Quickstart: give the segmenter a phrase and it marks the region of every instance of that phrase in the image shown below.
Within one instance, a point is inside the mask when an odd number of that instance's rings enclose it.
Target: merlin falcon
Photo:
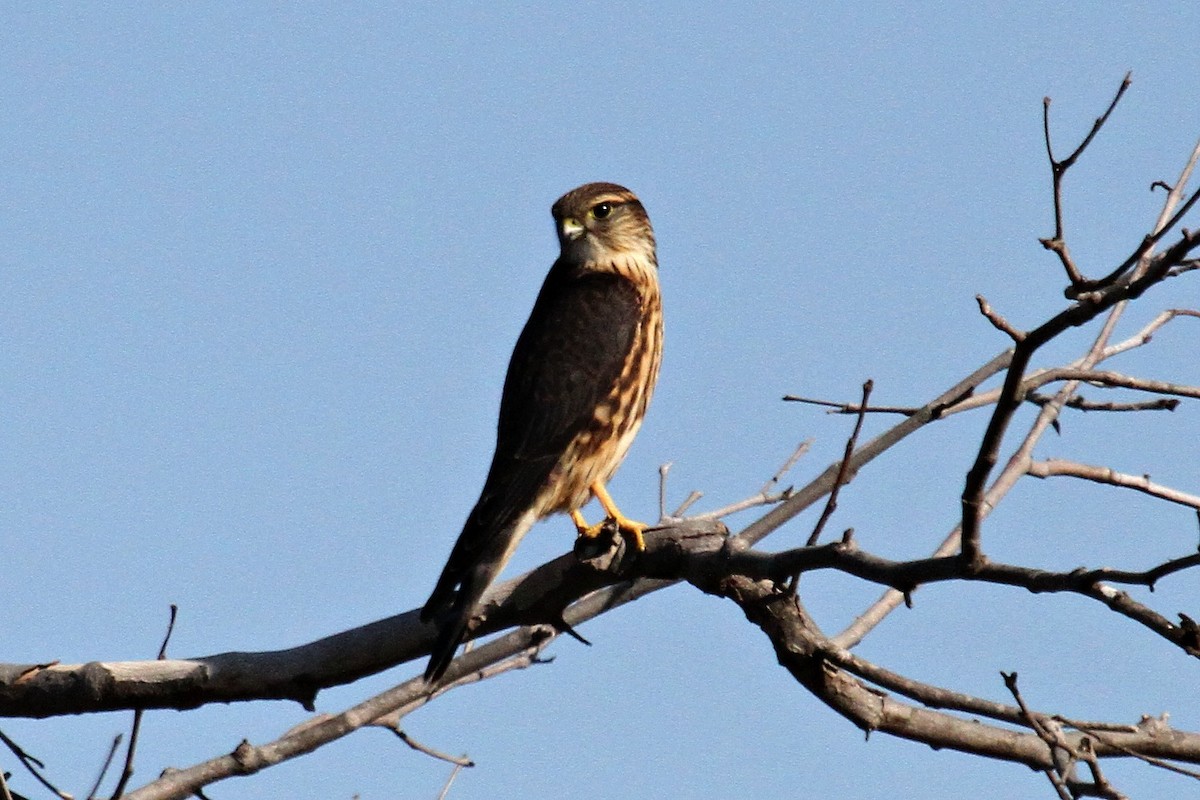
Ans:
[[[645,209],[632,191],[611,183],[588,183],[564,195],[551,207],[562,252],[547,275],[511,357],[501,399],[494,457],[481,493],[420,616],[439,628],[424,678],[432,684],[442,677],[460,644],[473,635],[480,598],[514,552],[520,540],[538,520],[558,512],[568,512],[581,537],[596,537],[611,522],[634,549],[642,550],[645,525],[624,517],[605,489],[638,432],[657,379],[662,349],[662,318],[654,235]],[[605,520],[589,527],[580,510],[594,495],[607,515]]]

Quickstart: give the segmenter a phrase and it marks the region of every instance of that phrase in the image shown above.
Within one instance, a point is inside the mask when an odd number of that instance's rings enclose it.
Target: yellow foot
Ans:
[[[627,518],[620,514],[607,516],[605,520],[594,525],[588,526],[580,511],[571,511],[571,517],[575,524],[580,538],[593,539],[598,538],[610,523],[615,524],[618,532],[638,553],[645,550],[643,531],[647,529],[648,525]]]

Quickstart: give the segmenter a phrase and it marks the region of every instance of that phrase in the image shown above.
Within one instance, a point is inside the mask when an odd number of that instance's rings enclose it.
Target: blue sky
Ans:
[[[785,392],[849,401],[870,376],[880,403],[915,404],[932,397],[1005,346],[973,301],[980,292],[1018,325],[1032,325],[1062,306],[1062,272],[1035,239],[1053,232],[1040,103],[1049,94],[1060,151],[1075,145],[1129,69],[1135,83],[1110,125],[1066,182],[1071,249],[1093,275],[1107,270],[1136,244],[1162,203],[1148,183],[1173,179],[1200,131],[1193,54],[1200,7],[1146,3],[866,4],[816,10],[796,4],[435,5],[335,9],[308,5],[34,5],[7,11],[0,32],[0,528],[7,544],[0,616],[7,661],[150,659],[172,602],[181,607],[172,655],[287,647],[421,604],[484,478],[507,355],[556,250],[548,206],[585,180],[616,180],[640,194],[657,229],[667,328],[663,375],[645,427],[611,490],[631,516],[655,516],[658,464],[673,461],[669,490],[675,502],[699,488],[709,509],[754,493],[801,439],[816,440],[793,479],[811,478],[839,453],[850,422],[779,401]],[[592,648],[558,641],[553,664],[446,696],[405,722],[415,739],[477,759],[450,796],[717,797],[1050,796],[1042,776],[860,732],[796,688],[733,606],[678,586],[588,625]],[[863,645],[862,654],[910,676],[1005,700],[999,670],[1018,670],[1031,702],[1072,716],[1128,720],[1169,710],[1176,725],[1198,730],[1194,663],[1086,603],[987,587],[929,588]],[[1194,548],[1194,516],[1100,488],[1028,481],[985,527],[988,552],[1059,568],[1112,562],[1138,568]],[[926,554],[954,523],[963,476],[985,416],[954,417],[881,459],[844,494],[833,526],[856,527],[864,545],[894,556]],[[448,769],[370,730],[304,759],[213,790],[223,797],[435,797]],[[1073,417],[1038,453],[1094,461],[1196,492],[1198,412],[1188,405],[1171,416]],[[231,749],[242,737],[265,742],[304,717],[297,706],[262,703],[147,715],[135,782]],[[126,714],[2,725],[73,791],[84,792]],[[1184,320],[1113,368],[1196,383],[1194,320]],[[878,592],[829,575],[806,580],[807,602],[829,628],[850,620]],[[529,535],[512,569],[536,565],[570,546],[570,522],[554,518]],[[1111,776],[1133,796],[1177,795],[1180,780],[1118,763]],[[1126,334],[1167,306],[1200,305],[1195,280],[1149,296],[1126,320]],[[319,696],[321,710],[337,710],[419,670],[416,664]],[[1164,584],[1152,599],[1165,613],[1199,608],[1192,575]],[[813,523],[806,516],[771,540],[778,548],[801,543]],[[1069,359],[1090,337],[1083,331],[1046,355]]]

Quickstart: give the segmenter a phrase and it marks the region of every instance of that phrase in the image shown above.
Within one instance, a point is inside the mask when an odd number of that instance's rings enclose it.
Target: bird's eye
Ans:
[[[605,201],[594,206],[591,210],[591,215],[596,219],[602,219],[607,218],[611,213],[613,205]]]

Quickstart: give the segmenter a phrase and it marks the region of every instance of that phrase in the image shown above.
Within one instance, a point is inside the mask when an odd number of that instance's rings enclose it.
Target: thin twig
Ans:
[[[129,781],[134,773],[134,759],[139,739],[140,729],[144,714],[144,709],[139,708],[134,711],[128,746],[126,751],[122,773],[110,799],[115,800],[121,797]],[[169,607],[169,616],[168,625],[156,657],[160,661],[165,660],[167,648],[174,629],[178,611],[178,606],[172,603]]]
[[[0,742],[4,743],[33,777],[48,790],[63,800],[73,800],[72,795],[59,789],[50,782],[41,772],[45,768],[45,764],[40,760],[24,751],[19,745],[0,730]]]
[[[999,312],[995,311],[987,300],[981,295],[976,295],[976,300],[981,313],[994,327],[1008,335],[1015,343],[1019,343],[1025,338],[1026,334],[1017,329],[1002,316]]]
[[[760,491],[760,495],[767,495],[773,491],[801,458],[810,450],[814,440],[810,438],[802,441],[763,487]]]
[[[175,624],[177,618],[178,608],[176,604],[170,604],[169,609],[169,617],[168,626],[157,654],[157,660],[165,660],[166,656],[166,652]]]
[[[909,416],[919,411],[921,407],[903,406],[876,406],[864,407],[858,404],[837,402],[792,395],[785,395],[781,400],[820,406],[829,408],[829,414],[843,414],[878,413],[897,414]]]
[[[468,756],[454,756],[428,746],[418,741],[401,729],[392,729],[396,736],[413,750],[443,761],[462,767],[474,767],[475,763]]]
[[[748,509],[768,505],[773,505],[785,501],[791,497],[793,493],[791,487],[781,491],[768,494],[757,494],[714,510],[690,516],[686,519],[694,521],[717,520]]]
[[[853,477],[850,467],[851,461],[865,417],[865,411],[860,411],[852,432],[846,443],[837,476],[822,513],[808,539],[806,544],[810,547],[816,544],[825,525],[837,507],[837,500],[841,487],[847,484]],[[865,409],[868,405],[869,398],[873,388],[873,381],[869,379],[862,384],[862,396],[860,408]],[[792,582],[793,587],[798,576]]]
[[[684,500],[672,515],[667,519],[682,519],[687,510],[699,500],[703,497],[703,493],[697,490],[693,490]]]
[[[785,501],[791,497],[793,492],[792,486],[779,491],[772,491],[799,460],[811,447],[813,439],[802,441],[779,469],[755,495],[714,510],[691,516],[689,520],[717,520],[750,508],[776,504]]]
[[[123,738],[122,734],[118,733],[114,738],[104,761],[92,787],[89,791],[86,796],[90,800],[95,798],[119,747]]]
[[[1062,171],[1069,169],[1091,143],[1112,114],[1120,100],[1131,84],[1132,80],[1132,71],[1126,73],[1116,93],[1105,112],[1095,121],[1090,131],[1074,151],[1065,159],[1060,162],[1056,162]],[[1049,141],[1047,137],[1047,144],[1049,147]]]
[[[1128,800],[1127,796],[1118,791],[1108,780],[1101,767],[1096,753],[1089,738],[1082,738],[1080,749],[1080,759],[1087,764],[1093,779],[1095,790],[1099,796],[1113,800]]]
[[[1167,309],[1159,314],[1141,330],[1120,343],[1107,347],[1104,351],[1104,360],[1123,352],[1147,344],[1156,332],[1169,322],[1178,317],[1183,316],[1200,318],[1200,311],[1188,309]]]
[[[400,705],[370,721],[369,725],[387,728],[394,731],[400,730],[401,722],[409,713],[447,692],[468,685],[481,682],[511,671],[528,668],[536,664],[549,662],[553,659],[541,659],[541,654],[557,637],[557,633],[547,628],[540,633],[535,643],[508,656],[486,664],[478,669],[465,671],[461,677],[456,680],[437,686],[432,693],[423,693],[409,703]],[[464,651],[462,658],[470,651]]]
[[[674,462],[665,462],[659,465],[659,519],[663,520],[667,519],[666,508],[667,480],[668,474]]]
[[[1072,800],[1072,795],[1067,786],[1072,764],[1078,757],[1076,753],[1056,730],[1047,725],[1045,718],[1031,711],[1023,699],[1017,684],[1018,674],[1001,672],[1005,685],[1013,696],[1028,724],[1047,745],[1051,762],[1055,764],[1055,768],[1043,771],[1063,800]],[[1060,758],[1061,753],[1066,753],[1066,759]]]
[[[459,773],[463,769],[463,765],[456,764],[438,796],[438,800],[443,800],[447,797],[452,784]]]
[[[1140,264],[1150,253],[1155,245],[1165,237],[1191,209],[1200,198],[1200,191],[1196,191],[1169,220],[1153,233],[1145,237],[1139,247],[1110,273],[1096,280],[1085,280],[1073,286],[1067,291],[1066,296],[1073,299],[1082,297],[1087,293],[1112,285],[1119,278],[1135,265]]]

